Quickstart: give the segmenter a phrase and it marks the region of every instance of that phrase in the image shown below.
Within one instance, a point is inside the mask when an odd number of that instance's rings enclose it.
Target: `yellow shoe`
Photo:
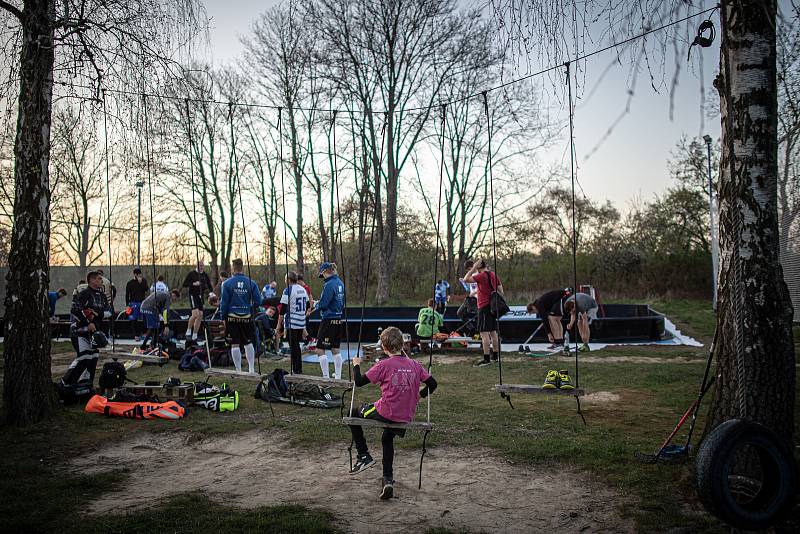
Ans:
[[[566,390],[572,390],[575,388],[572,384],[567,370],[562,370],[558,372],[559,384],[559,389]]]
[[[542,387],[544,389],[558,389],[558,383],[559,375],[557,371],[553,370],[549,370],[546,376],[545,382]]]

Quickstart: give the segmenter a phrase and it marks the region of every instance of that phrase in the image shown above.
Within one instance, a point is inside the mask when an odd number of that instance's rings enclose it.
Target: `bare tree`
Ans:
[[[14,224],[11,239],[5,305],[6,310],[4,356],[4,411],[8,423],[23,425],[42,419],[52,410],[55,400],[50,375],[50,339],[47,296],[49,282],[50,186],[49,165],[53,83],[64,74],[85,82],[97,97],[101,95],[100,88],[129,83],[134,68],[141,74],[142,57],[153,58],[148,74],[153,76],[170,63],[167,58],[206,20],[198,0],[64,0],[25,0],[20,4],[2,0],[0,6],[5,21],[17,29],[14,53],[4,56],[10,71],[18,75],[18,115],[14,157],[15,161]],[[17,80],[9,77],[6,86],[12,88]]]

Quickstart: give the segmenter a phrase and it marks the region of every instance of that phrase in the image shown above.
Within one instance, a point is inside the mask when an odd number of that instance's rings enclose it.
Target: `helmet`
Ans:
[[[99,331],[95,331],[92,336],[92,346],[96,348],[105,348],[108,344],[108,340],[106,336],[103,332]]]

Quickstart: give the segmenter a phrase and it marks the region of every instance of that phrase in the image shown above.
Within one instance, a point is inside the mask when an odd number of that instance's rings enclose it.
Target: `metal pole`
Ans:
[[[712,163],[711,152],[712,138],[708,135],[703,136],[707,149],[707,170],[708,184],[710,241],[712,257],[712,269],[713,309],[716,313],[717,307],[717,279],[719,255],[718,244],[718,240],[716,228],[714,208],[714,194],[712,172]]]

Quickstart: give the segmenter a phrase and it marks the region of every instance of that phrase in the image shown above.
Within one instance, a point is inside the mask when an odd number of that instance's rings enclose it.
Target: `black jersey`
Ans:
[[[550,315],[563,316],[562,301],[564,294],[564,290],[553,290],[545,293],[536,299],[534,303],[538,311],[538,316],[542,318]]]
[[[73,299],[71,310],[71,319],[70,330],[72,335],[76,335],[80,337],[90,337],[91,334],[88,329],[89,324],[94,324],[97,330],[100,330],[101,324],[105,313],[110,311],[108,300],[104,292],[100,289],[95,289],[88,287],[78,293]]]
[[[147,280],[143,278],[140,283],[135,277],[127,283],[126,287],[125,300],[126,304],[133,302],[142,302],[145,300],[148,289]]]
[[[183,283],[183,287],[188,288],[189,295],[198,295],[202,296],[205,291],[211,291],[212,288],[210,279],[205,271],[201,273],[194,269],[188,273]],[[199,281],[200,285],[194,285],[194,283]]]

